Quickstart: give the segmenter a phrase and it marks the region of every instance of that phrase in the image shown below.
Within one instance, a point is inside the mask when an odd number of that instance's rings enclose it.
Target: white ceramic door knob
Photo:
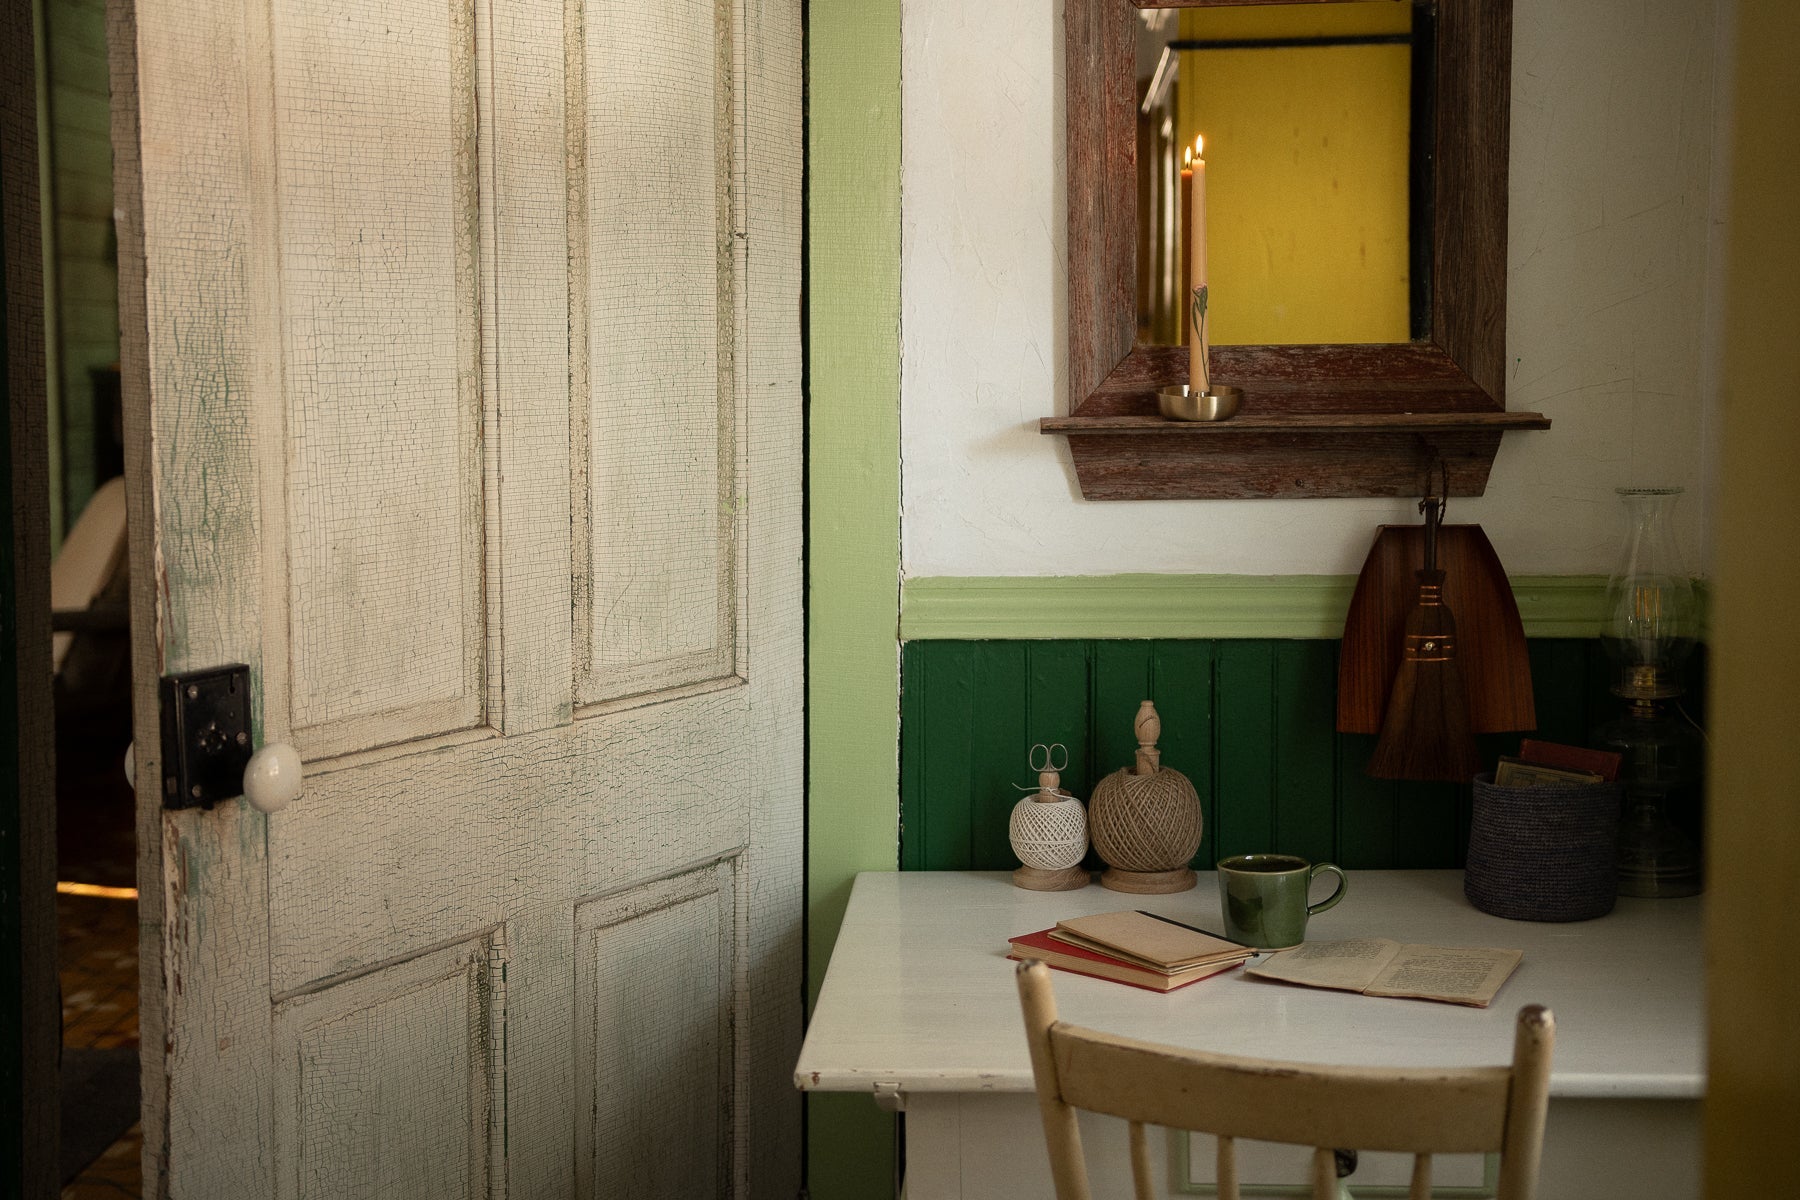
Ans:
[[[302,764],[297,751],[290,744],[274,743],[263,746],[253,754],[245,768],[244,779],[244,795],[253,807],[264,813],[274,813],[284,808],[300,794],[302,786]]]

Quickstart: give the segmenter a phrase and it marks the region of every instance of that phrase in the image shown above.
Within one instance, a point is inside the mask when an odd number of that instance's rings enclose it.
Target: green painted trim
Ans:
[[[1519,576],[1512,579],[1514,594],[1527,637],[1598,638],[1605,609],[1606,576]]]
[[[1335,638],[1341,636],[1355,576],[1116,575],[1095,577],[928,577],[904,581],[900,632],[903,640],[1027,638],[1031,639],[1098,638]],[[1606,582],[1605,576],[1515,576],[1514,591],[1527,637],[1584,638],[1598,635]]]
[[[808,713],[807,926],[809,1003],[816,999],[856,872],[897,869],[899,681],[896,639],[899,606],[900,0],[812,0],[807,14],[808,291]],[[808,1188],[815,1200],[892,1195],[895,1147],[894,1121],[867,1097],[833,1097],[809,1105]]]

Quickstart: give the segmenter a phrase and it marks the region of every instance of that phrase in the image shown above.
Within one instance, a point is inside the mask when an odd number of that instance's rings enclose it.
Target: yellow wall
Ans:
[[[1190,146],[1197,131],[1206,138],[1210,321],[1212,344],[1406,341],[1409,337],[1408,200],[1410,49],[1403,45],[1183,51],[1178,84],[1180,135]],[[1181,15],[1181,38],[1290,37],[1405,32],[1410,28],[1410,5],[1386,0],[1369,3],[1185,10]]]
[[[1793,63],[1800,52],[1800,11],[1791,0],[1742,0],[1738,27],[1726,353],[1712,622],[1707,931],[1710,1029],[1706,1143],[1706,1195],[1719,1199],[1779,1194],[1793,1186],[1792,1140],[1800,1108],[1800,977],[1791,953],[1800,934],[1800,903],[1793,894],[1800,875],[1800,635],[1788,611],[1800,588],[1800,362],[1793,333],[1800,302],[1800,236],[1795,197],[1800,195],[1800,100],[1793,88]]]

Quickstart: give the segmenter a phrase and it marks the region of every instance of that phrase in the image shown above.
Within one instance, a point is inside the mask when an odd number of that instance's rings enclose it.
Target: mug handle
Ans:
[[[1314,865],[1309,872],[1308,879],[1309,883],[1322,872],[1329,872],[1337,876],[1338,885],[1332,894],[1322,901],[1308,906],[1306,911],[1309,917],[1332,908],[1343,899],[1347,891],[1347,878],[1341,868],[1332,863],[1323,862]]]

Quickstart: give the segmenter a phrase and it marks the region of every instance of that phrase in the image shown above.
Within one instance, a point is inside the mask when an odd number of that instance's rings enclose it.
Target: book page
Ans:
[[[1400,950],[1399,944],[1386,939],[1355,939],[1342,941],[1310,941],[1292,949],[1280,951],[1248,968],[1246,973],[1266,978],[1310,986],[1364,992]]]
[[[1486,1008],[1523,957],[1520,950],[1480,948],[1457,948],[1409,945],[1399,947],[1398,952],[1364,991],[1368,995],[1423,998]]]

